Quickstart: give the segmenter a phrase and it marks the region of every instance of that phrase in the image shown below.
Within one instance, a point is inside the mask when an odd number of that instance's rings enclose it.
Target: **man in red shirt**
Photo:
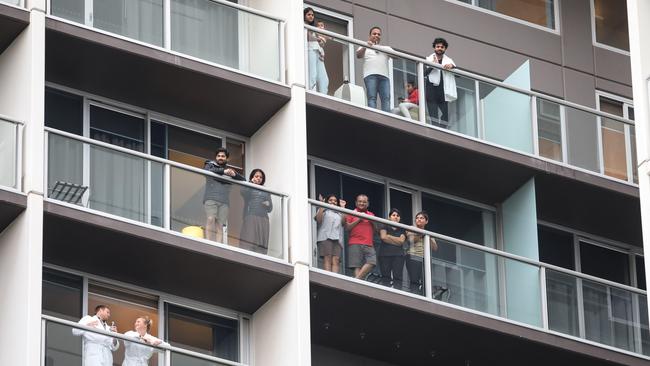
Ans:
[[[348,215],[346,218],[345,230],[349,232],[348,245],[348,267],[354,268],[355,277],[362,280],[373,269],[376,264],[376,253],[373,244],[373,235],[375,231],[375,226],[374,222],[356,216]],[[363,194],[359,194],[356,198],[355,204],[356,206],[355,211],[368,215],[375,216],[372,212],[368,211],[369,201],[367,196]]]
[[[392,109],[392,113],[396,114],[401,113],[405,117],[411,119],[410,109],[419,108],[419,92],[415,82],[413,81],[408,81],[405,86],[407,94],[407,99],[400,98],[398,107]]]

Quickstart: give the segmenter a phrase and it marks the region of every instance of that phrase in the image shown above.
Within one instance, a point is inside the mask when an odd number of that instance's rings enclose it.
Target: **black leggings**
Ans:
[[[418,256],[408,255],[406,259],[406,266],[409,277],[409,280],[411,285],[411,289],[414,289],[414,285],[416,288],[422,285],[423,261],[423,258]]]
[[[379,256],[379,264],[380,270],[382,277],[384,283],[389,284],[392,278],[394,284],[401,285],[405,258],[402,254],[397,256]]]

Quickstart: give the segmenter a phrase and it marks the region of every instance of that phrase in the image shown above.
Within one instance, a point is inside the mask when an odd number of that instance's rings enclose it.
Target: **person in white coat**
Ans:
[[[119,348],[119,343],[116,338],[74,328],[72,331],[74,335],[82,337],[83,347],[83,366],[113,366],[113,359],[112,352]],[[78,323],[82,325],[116,333],[117,329],[114,325],[110,326],[106,323],[110,316],[110,309],[105,305],[98,305],[95,309],[95,315],[92,316],[88,315],[83,317]]]
[[[168,344],[157,338],[149,334],[152,324],[152,320],[147,316],[141,316],[136,319],[134,325],[134,330],[127,331],[124,335],[135,340],[132,342],[124,342],[125,346],[125,357],[122,366],[147,366],[150,359],[155,349],[149,346],[169,345]]]
[[[425,73],[427,78],[425,81],[426,86],[425,93],[427,107],[430,123],[446,128],[448,127],[449,118],[448,113],[448,103],[457,99],[457,95],[455,78],[453,73],[443,71],[438,68],[429,67]],[[445,53],[448,47],[448,42],[443,38],[436,38],[433,42],[434,53],[428,56],[425,60],[441,65],[443,69],[448,70],[456,67],[454,61],[449,57]],[[439,109],[441,113],[439,120],[438,113]]]

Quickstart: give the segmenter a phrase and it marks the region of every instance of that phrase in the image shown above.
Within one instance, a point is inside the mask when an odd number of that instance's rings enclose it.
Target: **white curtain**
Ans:
[[[171,17],[172,49],[195,57],[239,69],[239,58],[238,11],[233,8],[207,0],[171,0]]]
[[[98,147],[92,146],[90,150],[90,196],[89,207],[100,211],[143,222],[147,221],[146,201],[147,195],[146,185],[147,165],[144,159],[121,153]]]
[[[48,145],[48,197],[51,193],[51,191],[57,181],[79,185],[83,185],[83,145],[81,142],[54,134],[49,134]]]
[[[95,0],[93,3],[93,23],[94,27],[159,46],[163,46],[163,0]]]

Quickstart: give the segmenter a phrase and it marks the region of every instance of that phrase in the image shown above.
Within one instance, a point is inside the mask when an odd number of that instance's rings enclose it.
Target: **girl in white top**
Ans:
[[[148,333],[151,329],[152,321],[148,316],[142,316],[137,318],[134,325],[135,330],[127,331],[124,335],[128,337],[135,338],[133,342],[125,342],[125,357],[122,366],[147,366],[150,359],[155,349],[149,346],[169,345],[168,344]]]
[[[317,223],[317,244],[319,256],[323,258],[323,266],[325,270],[337,273],[339,272],[339,266],[342,249],[341,241],[342,237],[342,226],[345,220],[345,216],[335,211],[319,207],[314,218]],[[338,205],[345,209],[346,201],[342,199],[340,200],[333,194],[327,195],[327,203],[334,206]],[[319,194],[319,200],[325,203],[325,198]]]

